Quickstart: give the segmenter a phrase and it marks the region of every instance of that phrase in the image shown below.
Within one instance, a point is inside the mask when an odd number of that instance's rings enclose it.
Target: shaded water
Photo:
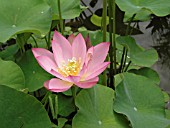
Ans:
[[[147,49],[151,48],[155,48],[157,51],[159,55],[159,59],[152,67],[153,69],[157,71],[160,77],[161,81],[160,85],[162,89],[167,91],[170,95],[170,16],[160,18],[158,17],[153,16],[151,20],[152,21],[144,22],[140,22],[136,25],[138,26],[140,31],[139,31],[136,29],[132,34],[133,36],[136,40],[138,44]],[[83,25],[88,29],[95,30],[99,28],[95,26],[89,21],[89,20],[92,13],[96,13],[97,15],[101,15],[102,13],[102,1],[100,0],[86,0],[82,1],[89,7],[89,10],[86,10],[85,13],[84,23]],[[127,27],[126,24],[123,23],[123,12],[121,12],[117,7],[116,12],[116,16],[117,24],[116,28],[117,32],[115,33],[119,34],[124,35],[125,29]]]
[[[160,86],[170,94],[170,16],[168,16],[163,18],[162,19],[167,22],[162,22],[160,27],[159,25],[161,21],[156,19],[151,20],[153,21],[147,22],[141,22],[140,25],[140,30],[145,34],[135,35],[134,37],[139,45],[140,45],[147,49],[152,47],[156,49],[158,53],[159,57],[159,59],[157,63],[153,65],[153,69],[155,69],[158,73],[160,77],[161,81]],[[157,25],[155,26],[151,26],[150,28],[146,29],[149,24],[149,27],[152,22],[155,22],[153,23]],[[162,26],[164,27],[161,27]]]

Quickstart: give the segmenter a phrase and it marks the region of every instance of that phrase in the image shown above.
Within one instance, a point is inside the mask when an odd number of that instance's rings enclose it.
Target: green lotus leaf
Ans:
[[[14,0],[16,1],[11,0],[5,1],[7,0],[0,0],[0,18],[1,16],[0,25],[0,42],[4,42],[6,41],[14,35],[17,34],[27,32],[32,32],[42,36],[46,35],[50,29],[51,21],[52,21],[50,9],[50,6],[46,3],[41,0]]]
[[[165,16],[169,14],[170,14],[170,1],[168,0],[116,0],[116,3],[122,11],[125,11],[126,18],[128,16],[129,18],[133,16],[135,14],[137,14],[137,17],[139,20],[145,19],[147,18],[149,14],[155,14],[157,16]],[[139,12],[140,15],[138,15]],[[127,16],[126,14],[127,12]]]
[[[90,19],[91,22],[95,25],[101,27],[102,25],[102,17],[99,16],[95,14],[93,14]],[[107,15],[106,21],[106,25],[110,24],[109,23],[109,17]]]
[[[148,67],[152,66],[158,59],[158,55],[155,49],[144,50],[144,48],[140,47],[142,46],[137,45],[134,39],[135,38],[133,38],[129,36],[120,36],[116,38],[117,43],[121,44],[122,45],[127,49],[129,53],[130,59],[133,63],[139,66],[143,66]]]
[[[62,19],[72,19],[79,16],[82,10],[81,11],[80,4],[80,0],[60,0],[60,4]],[[53,18],[53,19],[57,20],[55,19],[59,19],[59,15],[58,4],[58,0],[45,0],[51,7],[52,8]]]
[[[3,61],[1,58],[0,60],[0,85],[4,85],[8,86],[12,88],[19,89],[17,90],[24,89],[25,87],[25,78],[23,73],[21,69],[17,64],[12,61]]]
[[[0,121],[0,127],[3,128],[49,128],[51,127],[51,123],[47,113],[42,104],[35,98],[29,95],[16,90],[6,86],[0,85],[0,114],[1,112]]]
[[[156,83],[158,86],[160,83],[160,79],[158,73],[152,69],[147,67],[144,67],[137,70],[138,69],[132,69],[127,72],[138,74],[136,75],[139,75],[144,76],[149,79]]]
[[[164,97],[159,87],[155,85],[155,83],[143,76],[136,75],[131,73],[124,73],[123,81],[118,85],[116,87],[115,93],[116,95],[114,105],[114,110],[119,113],[123,114],[127,116],[131,123],[133,128],[165,128],[170,124],[170,120],[166,119],[165,116],[165,108],[164,110],[165,105],[164,101]]]
[[[83,90],[77,95],[76,100],[76,105],[79,109],[78,112],[73,119],[72,127],[75,128],[128,128],[128,124],[124,119],[122,116],[119,116],[113,112],[113,107],[114,91],[111,89],[107,87],[100,85],[96,85],[96,86],[90,89]]]
[[[23,71],[25,76],[25,85],[27,89],[28,87],[29,92],[32,92],[37,90],[43,87],[43,85],[46,80],[50,80],[53,76],[48,73],[43,69],[42,68],[38,63],[33,55],[31,50],[28,50],[22,57],[22,59],[18,62],[17,62]]]
[[[16,44],[12,45],[11,45],[7,47],[2,51],[0,52],[0,56],[1,58],[6,60],[13,59],[14,61],[14,56],[17,52],[19,49],[18,45]]]

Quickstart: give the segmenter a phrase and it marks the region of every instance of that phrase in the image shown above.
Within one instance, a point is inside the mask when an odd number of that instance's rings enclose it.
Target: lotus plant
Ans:
[[[87,41],[83,38],[81,34],[76,35],[78,36],[70,35],[68,39],[68,40],[59,33],[60,32],[55,31],[54,34],[52,42],[52,52],[42,48],[32,48],[32,51],[36,59],[41,67],[49,73],[56,77],[57,78],[52,78],[52,79],[45,82],[44,83],[45,88],[46,88],[51,91],[56,92],[63,92],[75,85],[81,88],[90,88],[95,85],[98,81],[99,80],[98,75],[100,74],[106,69],[110,62],[104,62],[105,59],[108,53],[109,47],[110,44],[107,42],[103,42],[95,46],[92,46],[87,48],[86,42],[88,42],[89,44],[89,38],[87,38]]]

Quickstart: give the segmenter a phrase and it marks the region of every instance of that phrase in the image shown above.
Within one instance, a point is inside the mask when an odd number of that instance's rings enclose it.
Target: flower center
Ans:
[[[68,59],[67,65],[64,61],[61,67],[57,68],[57,72],[64,76],[65,77],[70,76],[68,75],[75,76],[79,73],[82,68],[80,67],[81,59],[80,57],[77,61],[75,57],[71,58],[73,59]]]

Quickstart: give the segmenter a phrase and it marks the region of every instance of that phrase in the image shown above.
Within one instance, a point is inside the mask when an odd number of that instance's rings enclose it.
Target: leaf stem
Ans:
[[[31,37],[34,41],[36,47],[38,47],[38,46],[37,42],[32,34],[31,33]]]
[[[102,23],[103,37],[103,42],[106,42],[106,37],[107,27],[107,23],[106,25],[107,21],[106,23],[107,15],[107,0],[103,0],[103,8],[102,19]]]
[[[48,34],[48,38],[47,40],[48,46],[49,51],[50,50],[51,44],[51,28],[50,26],[50,30]]]
[[[123,51],[121,61],[120,68],[119,66],[120,72],[124,72],[125,71],[124,68],[126,63],[127,55],[127,51],[125,47],[123,47]],[[125,35],[127,36],[130,32],[130,30],[129,32],[130,26],[132,22],[136,15],[135,13],[131,18],[128,24]]]
[[[125,35],[127,36],[129,33],[131,24],[136,15],[137,14],[133,14],[133,15],[130,20],[127,27]]]
[[[18,45],[21,51],[21,54],[25,53],[25,51],[26,51],[24,46],[26,43],[26,41],[24,37],[24,33],[20,33],[22,34],[17,34],[16,42]]]
[[[44,38],[47,45],[47,49],[50,49],[50,43],[49,45],[46,35]]]
[[[45,95],[41,101],[42,105],[43,103],[45,107],[48,100],[49,95],[53,93],[49,91],[48,91]]]
[[[76,87],[74,85],[71,87],[72,95],[74,100],[74,104],[75,104],[76,94]]]
[[[125,57],[124,62],[122,67],[122,71],[120,72],[124,72],[124,67],[125,69],[127,57],[128,49],[126,49],[125,52]]]
[[[116,69],[117,71],[116,66],[116,44],[115,40],[116,28],[116,24],[115,13],[116,15],[115,10],[115,0],[109,0],[109,34],[110,44],[111,42],[109,52],[110,59],[111,65],[110,63],[110,68],[109,72],[110,76],[110,85],[114,90],[114,74],[116,74]]]
[[[114,74],[116,74],[116,60],[117,62],[116,57],[116,44],[115,40],[116,30],[116,19],[115,14],[116,16],[116,5],[115,0],[113,0],[113,5],[112,3],[113,7],[113,46],[114,60]]]
[[[64,34],[63,23],[63,21],[61,11],[61,7],[60,0],[58,0],[58,6],[59,18],[60,24],[60,28],[62,35]]]
[[[124,55],[126,51],[126,49],[127,48],[123,47],[123,51],[120,64],[119,69],[119,73],[121,73],[124,61],[124,56],[126,55]]]
[[[124,71],[125,73],[127,71],[129,66],[130,66],[131,62],[130,60]]]
[[[102,20],[102,24],[103,38],[103,42],[106,42],[106,38],[107,28],[106,18],[107,20],[107,0],[103,0],[103,7]],[[102,84],[106,86],[107,86],[107,74],[106,69],[103,73],[102,80]],[[109,59],[107,58],[106,58],[107,60]]]

